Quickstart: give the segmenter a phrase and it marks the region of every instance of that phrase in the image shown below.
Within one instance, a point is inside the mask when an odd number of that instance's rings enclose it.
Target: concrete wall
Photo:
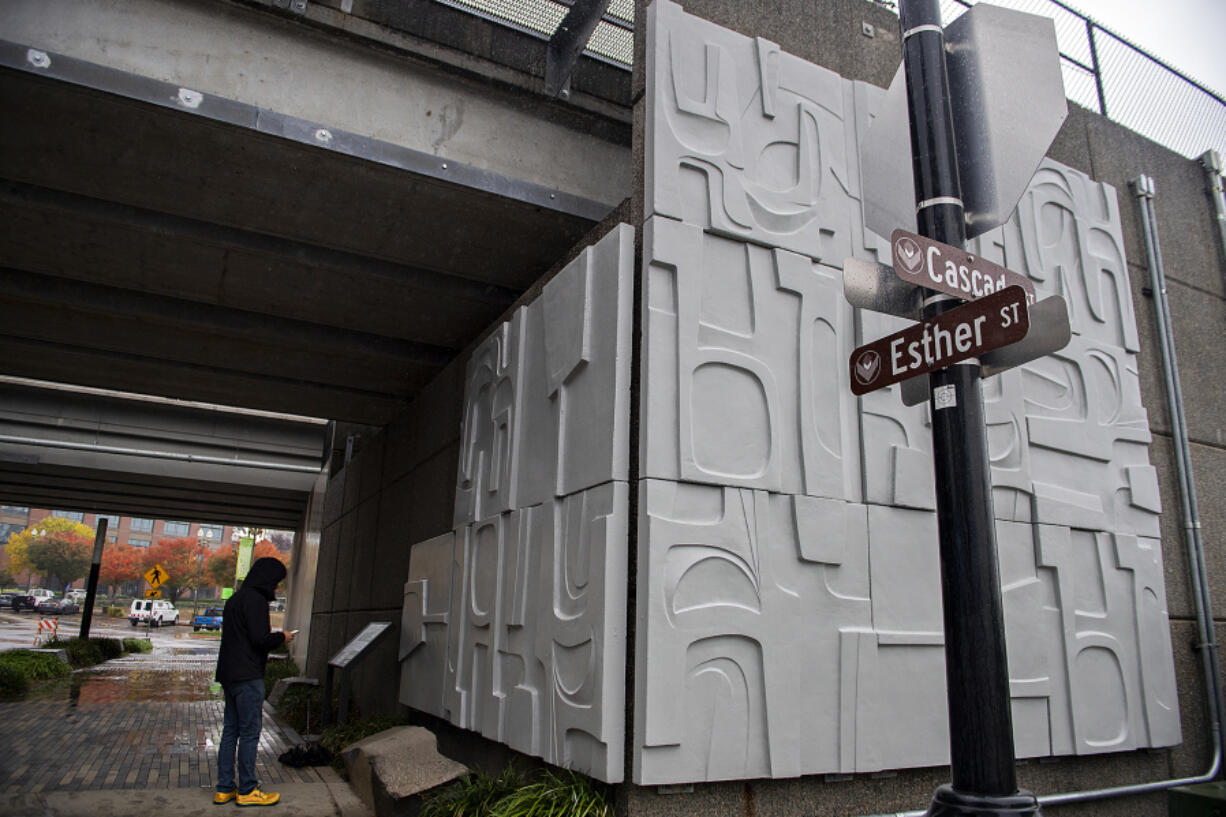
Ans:
[[[313,677],[323,679],[328,658],[371,621],[394,621],[394,631],[355,668],[353,691],[364,714],[396,712],[399,685],[398,632],[411,544],[449,530],[452,523],[463,392],[463,364],[460,360],[446,368],[399,417],[363,445],[348,464],[330,480],[324,508],[306,672]]]
[[[1219,341],[1226,326],[1222,254],[1199,165],[1094,114],[1073,110],[1048,155],[1117,188],[1141,345],[1140,370],[1142,397],[1155,437],[1149,456],[1159,471],[1167,596],[1182,718],[1183,744],[1172,749],[1019,764],[1020,784],[1042,795],[1202,773],[1208,765],[1207,713],[1199,657],[1193,646],[1195,629],[1170,442],[1170,420],[1165,404],[1152,303],[1142,292],[1148,283],[1139,211],[1128,184],[1142,172],[1156,178],[1158,216],[1179,354],[1206,540],[1215,611],[1226,602],[1226,577],[1221,550],[1211,543],[1223,541],[1221,497],[1226,496],[1226,462],[1222,432],[1226,395],[1216,378],[1226,355]],[[874,813],[926,807],[934,786],[948,779],[948,769],[935,768],[870,776],[801,778],[789,781],[754,781],[696,785],[692,793],[666,794],[664,789],[624,786],[619,792],[626,813],[679,815],[738,814]],[[682,4],[687,12],[740,32],[778,42],[783,49],[843,75],[885,86],[899,61],[897,17],[860,0],[820,3],[745,4],[724,0],[691,0]],[[636,43],[635,102],[636,227],[643,226],[643,134],[647,102],[644,98],[645,27],[638,26]],[[1060,808],[1060,814],[1166,814],[1163,795],[1146,796]],[[646,2],[639,1],[635,13],[643,21]],[[1215,617],[1219,634],[1225,629],[1220,611]],[[874,38],[862,33],[865,22],[873,27]]]
[[[1139,379],[1155,440],[1149,454],[1159,472],[1167,597],[1182,719],[1183,743],[1175,748],[1021,763],[1020,784],[1040,794],[1127,784],[1203,772],[1209,756],[1205,698],[1194,640],[1190,583],[1182,537],[1170,444],[1170,422],[1162,389],[1152,307],[1143,290],[1149,285],[1138,208],[1128,186],[1142,172],[1156,178],[1158,215],[1193,446],[1215,610],[1226,611],[1226,577],[1220,545],[1226,530],[1226,396],[1218,375],[1226,361],[1220,340],[1226,327],[1226,270],[1199,166],[1096,115],[1074,109],[1051,149],[1049,156],[1117,188],[1141,348]],[[409,546],[450,529],[458,457],[463,368],[459,361],[446,370],[403,415],[372,440],[330,483],[322,528],[308,671],[321,677],[327,657],[370,620],[398,621]],[[674,794],[662,789],[624,785],[617,792],[623,813],[654,815],[876,813],[926,807],[934,787],[948,780],[948,770],[937,767],[859,776],[812,776],[776,781],[757,780],[695,785],[692,791]],[[786,50],[849,77],[885,86],[898,60],[897,19],[863,0],[800,3],[746,4],[728,0],[690,0],[685,10],[747,35],[768,38]],[[355,691],[370,712],[395,708],[397,678],[394,639],[389,639],[357,670]],[[1164,815],[1165,797],[1154,795],[1061,808],[1061,815]],[[635,76],[635,177],[639,186],[629,208],[636,228],[642,228],[642,171],[643,75],[640,67]],[[636,67],[645,64],[641,26],[636,47]],[[486,744],[475,735],[467,743],[472,751]],[[1218,636],[1226,632],[1226,620],[1218,613]],[[873,26],[873,37],[866,36],[863,23]],[[632,532],[630,559],[637,556]]]

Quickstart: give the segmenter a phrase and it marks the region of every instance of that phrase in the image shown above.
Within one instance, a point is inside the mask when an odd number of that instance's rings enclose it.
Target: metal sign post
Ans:
[[[1041,813],[1035,796],[1017,789],[1002,601],[995,538],[989,466],[978,361],[968,360],[929,373],[943,601],[952,783],[936,791],[928,815],[1036,815]],[[939,0],[902,0],[899,7],[912,150],[918,234],[959,249],[965,246],[966,226]],[[925,301],[924,317],[930,320],[960,304],[952,295],[933,292]]]

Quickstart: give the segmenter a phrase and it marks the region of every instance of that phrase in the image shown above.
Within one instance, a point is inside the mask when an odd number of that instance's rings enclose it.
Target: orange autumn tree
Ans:
[[[127,545],[109,544],[104,548],[98,582],[108,588],[112,602],[121,584],[139,581],[144,570],[142,562],[143,549]]]
[[[220,587],[233,587],[235,583],[235,575],[237,564],[237,547],[232,547],[220,548],[209,556],[205,570],[209,582]],[[269,539],[262,539],[254,544],[252,563],[261,558],[268,557],[275,558],[288,566],[290,559],[289,554],[281,552]]]
[[[193,537],[160,538],[154,545],[142,551],[141,567],[142,575],[155,565],[160,565],[169,578],[159,588],[162,592],[162,597],[174,604],[184,592],[201,586],[204,575],[204,562],[208,555],[208,548]]]

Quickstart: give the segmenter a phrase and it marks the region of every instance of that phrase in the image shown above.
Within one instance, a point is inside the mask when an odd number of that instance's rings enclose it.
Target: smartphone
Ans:
[[[295,629],[290,631],[290,634],[296,636],[300,631],[299,629]]]

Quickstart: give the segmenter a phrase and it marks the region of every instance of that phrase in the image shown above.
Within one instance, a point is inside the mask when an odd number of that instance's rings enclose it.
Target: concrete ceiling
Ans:
[[[92,390],[0,377],[0,501],[7,504],[123,515],[296,529],[300,524],[329,448],[333,427],[320,421]]]
[[[363,158],[170,107],[155,100],[165,89],[134,77],[128,89],[110,73],[77,64],[72,83],[21,69],[25,48],[11,47],[0,73],[0,108],[7,112],[0,134],[0,285],[5,311],[0,326],[0,374],[4,374],[377,425],[385,422],[592,226],[597,217],[544,206],[492,184],[454,184],[370,158]]]

